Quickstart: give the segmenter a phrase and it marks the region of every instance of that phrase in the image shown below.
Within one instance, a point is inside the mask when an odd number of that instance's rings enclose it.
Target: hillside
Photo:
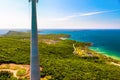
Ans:
[[[17,35],[22,36],[29,36],[29,32],[25,32],[15,31],[9,31],[3,36],[19,36]]]
[[[67,38],[71,36],[63,34],[62,34],[51,34],[47,35],[39,35],[39,49],[40,63],[40,67],[42,67],[41,76],[43,78],[48,77],[45,79],[56,80],[119,80],[120,78],[120,66],[113,64],[119,64],[120,62],[111,58],[105,56],[97,53],[89,49],[89,46],[91,46],[91,43],[78,42],[71,40],[65,39],[67,40],[62,40],[61,37]],[[25,33],[15,34],[18,32],[14,32],[15,36],[9,34],[0,37],[0,63],[1,65],[5,63],[7,64],[11,63],[18,64],[29,65],[30,61],[30,36],[25,34],[29,34],[30,33]],[[23,35],[27,35],[25,36],[21,36],[21,34]],[[51,42],[52,40],[53,42],[53,43]],[[49,43],[50,41],[50,45]]]

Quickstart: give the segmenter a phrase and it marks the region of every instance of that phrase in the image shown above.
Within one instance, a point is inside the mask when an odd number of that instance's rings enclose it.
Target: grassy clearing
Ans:
[[[18,70],[17,72],[17,76],[24,76],[26,73],[26,69],[23,68],[23,69]]]

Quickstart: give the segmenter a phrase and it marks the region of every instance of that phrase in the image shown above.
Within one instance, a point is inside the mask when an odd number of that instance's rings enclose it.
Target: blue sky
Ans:
[[[120,0],[39,0],[39,3],[37,4],[38,14],[38,28],[41,29],[63,29],[120,29]],[[31,4],[27,2],[29,1],[27,0],[1,0],[0,3],[0,29],[18,29],[23,28],[30,29],[31,15]]]

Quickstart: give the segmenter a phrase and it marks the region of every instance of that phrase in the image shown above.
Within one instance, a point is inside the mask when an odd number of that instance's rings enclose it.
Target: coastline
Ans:
[[[114,58],[112,59],[119,60],[120,62],[120,57],[117,57],[117,55],[112,55],[115,53],[111,51],[111,52],[104,49],[98,48],[100,47],[96,47],[92,46],[94,47],[89,47],[89,49],[94,51],[99,54],[103,55],[107,57]],[[82,41],[75,40],[70,37],[71,38],[67,38],[67,39],[76,41],[80,42]]]
[[[114,52],[108,51],[104,49],[101,49],[97,47],[92,47],[88,48],[98,53],[106,56],[117,60],[120,60],[119,56],[118,58],[117,55],[114,55]]]
[[[114,59],[120,60],[120,57],[118,57],[119,55],[118,56],[113,54],[115,53],[111,51],[108,51],[104,49],[97,47],[93,47],[95,46],[91,47],[90,48],[90,49],[100,54],[104,55],[108,57],[110,57]],[[70,36],[69,38],[67,37],[62,37],[59,39],[63,40],[70,39],[71,40],[79,41],[82,42],[80,40],[76,40],[72,37]],[[49,32],[49,31],[46,33],[47,32],[43,33],[45,32],[42,33],[44,34],[50,33]],[[2,31],[1,33],[6,34],[4,32],[6,31]],[[40,34],[41,34],[42,32],[37,33]],[[54,32],[50,32],[51,33],[55,34],[54,33]],[[69,35],[70,35],[72,34],[66,33]],[[58,34],[60,31],[57,32]],[[85,42],[87,42],[86,40]],[[115,54],[117,54],[116,52]],[[24,31],[25,31],[25,30],[24,29]],[[78,29],[78,31],[79,31],[79,30]],[[61,33],[62,33],[63,32],[61,32]],[[63,33],[64,35],[64,32]],[[55,33],[56,33],[56,32],[55,32]]]
[[[92,46],[94,47],[89,47],[89,49],[94,51],[99,54],[103,55],[107,57],[114,58],[112,59],[119,60],[120,62],[120,58],[115,55],[114,54],[113,56],[114,52],[106,51],[108,50],[101,49],[97,47]],[[72,39],[73,38],[67,38],[67,39],[76,41],[80,42],[80,41]]]

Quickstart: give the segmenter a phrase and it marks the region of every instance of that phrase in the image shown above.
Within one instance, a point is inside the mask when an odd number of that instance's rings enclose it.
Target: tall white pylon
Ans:
[[[38,35],[37,31],[38,33],[37,28],[37,17],[36,6],[36,2],[37,4],[38,0],[29,0],[30,3],[31,1],[32,7],[32,13],[31,28],[31,47],[30,62],[30,80],[40,80],[40,69],[39,62],[41,61],[39,61],[38,46]]]

